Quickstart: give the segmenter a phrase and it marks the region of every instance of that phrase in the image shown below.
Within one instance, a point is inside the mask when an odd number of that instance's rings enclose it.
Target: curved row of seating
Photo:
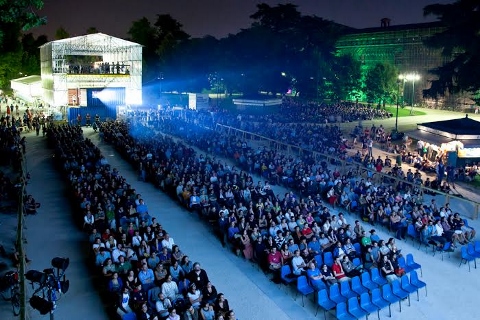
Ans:
[[[110,170],[110,166],[101,165],[102,156],[100,150],[89,140],[84,138],[81,128],[68,125],[49,128],[47,134],[49,146],[55,149],[55,158],[58,163],[58,167],[63,169],[64,176],[69,182],[73,212],[81,227],[80,218],[85,215],[86,208],[82,208],[80,202],[86,200],[91,201],[98,196],[95,192],[87,192],[94,189],[88,183],[101,181],[105,183],[97,188],[98,193],[105,191],[105,200],[108,198],[106,194],[118,194],[120,189],[124,192],[129,186],[124,178],[119,175],[115,169]],[[137,279],[133,281],[137,290],[130,290],[125,282],[122,287],[119,276],[116,284],[110,281],[106,284],[104,280],[115,274],[120,275],[120,271],[114,267],[113,271],[105,272],[113,264],[108,264],[108,260],[112,260],[107,246],[98,249],[95,258],[96,266],[92,266],[92,270],[96,270],[94,276],[100,276],[96,283],[100,292],[104,293],[103,297],[107,303],[106,307],[111,317],[116,319],[116,314],[120,307],[118,301],[121,296],[117,291],[112,291],[111,287],[120,285],[120,293],[122,294],[128,289],[130,297],[130,304],[141,303],[141,307],[147,307],[143,310],[123,308],[124,313],[122,319],[160,319],[167,319],[151,307],[153,302],[159,299],[161,290],[155,286],[146,293],[138,285],[143,283]],[[178,285],[178,293],[186,297],[181,310],[178,304],[173,301],[168,311],[172,308],[177,309],[178,314],[193,312],[187,309],[194,309],[193,305],[187,302],[186,292]],[[129,262],[130,266],[125,273],[148,266],[146,264],[140,265],[139,262],[146,260],[146,256],[140,256],[141,260],[134,259],[135,255],[130,255],[124,260]],[[121,230],[107,227],[103,224],[102,239],[108,230],[112,230],[108,235],[112,236],[111,241],[115,241],[113,237],[113,233]],[[197,269],[203,273],[202,280],[208,281],[208,277],[205,271]],[[199,317],[200,310],[192,310]],[[118,181],[119,189],[113,188]],[[135,300],[136,296],[141,297],[140,301]],[[194,278],[200,282],[200,276]],[[103,252],[108,252],[108,255],[103,256]],[[112,250],[120,248],[115,245]],[[116,297],[112,300],[112,292]],[[107,292],[105,286],[110,287]],[[231,313],[230,309],[224,313]],[[118,242],[122,243],[119,237]],[[89,248],[90,255],[92,250]],[[179,298],[175,300],[183,300]],[[181,283],[186,283],[186,280]]]

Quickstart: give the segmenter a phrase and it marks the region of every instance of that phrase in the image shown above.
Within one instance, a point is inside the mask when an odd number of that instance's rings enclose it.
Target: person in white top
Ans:
[[[168,233],[166,233],[164,239],[162,241],[162,246],[163,248],[167,248],[170,253],[172,250],[173,245],[175,244],[173,238],[170,237]]]
[[[179,297],[179,293],[177,284],[173,281],[172,280],[172,276],[168,274],[166,281],[162,284],[161,289],[163,291],[161,291],[164,296],[172,301],[174,301]]]
[[[300,250],[295,250],[294,256],[292,259],[293,273],[296,275],[300,275],[305,272],[306,263],[305,262],[303,258],[300,254]]]

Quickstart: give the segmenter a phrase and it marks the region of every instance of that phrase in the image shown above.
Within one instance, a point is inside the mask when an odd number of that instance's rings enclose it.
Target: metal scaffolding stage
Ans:
[[[41,73],[43,96],[43,100],[50,105],[55,107],[74,106],[88,106],[87,91],[95,89],[99,91],[110,88],[115,89],[123,88],[125,94],[121,98],[122,102],[115,99],[115,103],[127,105],[142,105],[142,45],[101,33],[97,33],[48,42],[40,47]]]

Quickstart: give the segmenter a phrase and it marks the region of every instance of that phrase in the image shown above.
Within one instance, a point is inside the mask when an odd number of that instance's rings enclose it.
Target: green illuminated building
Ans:
[[[441,51],[427,47],[423,44],[423,40],[436,33],[442,32],[445,28],[438,22],[402,25],[390,26],[388,19],[382,19],[382,27],[361,29],[354,29],[349,33],[340,38],[337,42],[337,55],[350,54],[357,59],[362,62],[364,72],[369,69],[374,67],[377,63],[386,62],[395,66],[398,70],[400,74],[408,74],[415,73],[420,76],[420,80],[416,81],[414,87],[404,82],[400,84],[400,92],[404,89],[403,94],[399,95],[404,97],[406,105],[412,99],[412,91],[414,91],[415,104],[434,104],[440,106],[445,103],[444,99],[437,101],[426,101],[422,96],[422,90],[428,88],[430,84],[430,80],[434,79],[434,75],[430,74],[429,70],[442,65],[448,60],[441,55]],[[449,97],[447,104],[451,106],[453,97]]]

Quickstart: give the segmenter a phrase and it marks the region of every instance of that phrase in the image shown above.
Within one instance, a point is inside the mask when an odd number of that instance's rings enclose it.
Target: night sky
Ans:
[[[423,6],[434,3],[451,3],[455,0],[300,0],[283,1],[279,0],[265,1],[247,0],[172,0],[168,1],[156,0],[44,0],[44,9],[40,12],[40,16],[46,16],[48,20],[47,25],[31,30],[35,35],[46,34],[50,40],[54,40],[55,31],[61,26],[72,36],[85,34],[88,27],[96,27],[100,32],[119,37],[127,37],[127,32],[132,22],[146,16],[153,24],[157,14],[163,14],[168,13],[183,24],[185,31],[193,37],[201,37],[205,35],[212,35],[218,38],[237,32],[242,28],[248,28],[253,21],[248,17],[256,11],[256,4],[264,2],[272,6],[281,3],[293,3],[297,5],[300,12],[305,15],[314,15],[356,28],[379,27],[381,18],[387,17],[391,19],[391,25],[425,22],[434,21],[434,17],[423,18]]]

